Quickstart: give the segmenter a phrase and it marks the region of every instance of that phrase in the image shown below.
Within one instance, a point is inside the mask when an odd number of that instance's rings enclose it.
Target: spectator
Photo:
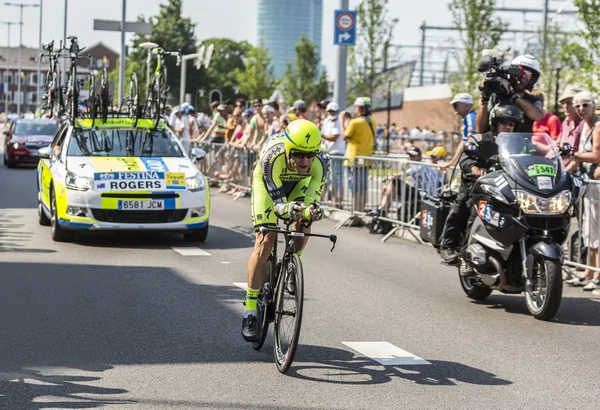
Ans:
[[[294,114],[285,114],[287,115],[283,115],[280,120],[282,128],[283,129],[284,129],[288,126],[290,122],[294,121],[296,118]]]
[[[307,108],[306,103],[302,100],[296,100],[293,104],[294,113],[297,119],[308,119],[306,115]]]
[[[334,207],[341,208],[342,204],[344,183],[344,174],[343,161],[339,158],[332,158],[331,156],[344,157],[346,150],[345,143],[341,133],[341,129],[339,117],[339,108],[338,104],[334,102],[330,102],[326,108],[328,115],[323,121],[323,125],[321,131],[322,137],[325,141],[325,151],[330,157],[331,168],[328,179],[328,183],[324,185],[323,197],[326,197],[330,185],[332,185]]]
[[[561,148],[563,144],[567,143],[571,145],[574,151],[578,151],[580,140],[581,132],[584,122],[573,107],[573,97],[583,90],[577,87],[569,86],[565,90],[559,99],[565,114],[565,118],[562,124],[560,136],[558,140],[558,144]],[[563,158],[565,164],[566,166],[570,162],[570,158]]]
[[[583,91],[576,94],[573,98],[573,105],[584,122],[581,132],[579,150],[572,155],[572,160],[567,167],[567,171],[574,171],[581,165],[584,178],[588,180],[596,180],[600,179],[600,140],[600,117],[595,113],[596,105],[593,95],[587,91]],[[584,197],[584,206],[582,226],[582,234],[584,245],[588,247],[589,253],[589,265],[596,268],[599,266],[598,253],[600,242],[600,184],[588,184]],[[574,286],[584,286],[584,290],[588,291],[600,289],[600,273],[587,268],[582,276],[566,282]]]
[[[253,105],[255,113],[250,122],[251,142],[251,149],[257,152],[265,141],[264,135],[265,127],[265,123],[264,116],[262,112],[263,105],[261,99],[255,99]]]
[[[271,105],[267,105],[263,107],[263,114],[265,121],[265,140],[267,140],[272,136],[276,134],[281,132],[281,127],[279,122],[277,118],[275,118],[275,110]]]
[[[239,108],[242,113],[246,108],[246,100],[242,98],[238,98],[235,102],[235,108]]]
[[[239,108],[235,108],[233,112],[231,117],[227,121],[225,135],[225,142],[228,143],[234,138],[234,134],[239,124],[241,124],[241,116],[242,112]]]
[[[225,101],[223,105],[225,106],[225,112],[226,116],[224,116],[225,119],[229,119],[233,113],[233,112],[235,108],[234,102],[229,99]]]
[[[458,162],[463,152],[463,143],[467,140],[469,135],[475,133],[476,113],[473,109],[473,99],[471,95],[467,93],[460,93],[455,95],[450,104],[452,105],[456,115],[462,118],[461,126],[462,142],[458,144],[457,149],[451,160],[448,164],[448,166],[453,167],[458,165]]]
[[[175,114],[175,118],[172,124],[172,127],[173,131],[177,136],[181,141],[181,139],[184,133],[185,128],[184,114],[185,108],[179,106]]]
[[[394,138],[397,137],[398,134],[396,128],[396,123],[392,123],[388,130],[388,136],[389,134],[390,138]]]
[[[365,209],[367,197],[368,176],[370,164],[369,160],[355,160],[359,156],[369,156],[373,154],[373,150],[375,133],[375,123],[373,119],[366,114],[370,111],[370,99],[365,97],[360,97],[355,100],[354,106],[355,110],[355,118],[352,119],[345,130],[345,140],[347,140],[345,165],[353,172],[352,179],[353,183],[352,186],[354,198],[354,211],[362,211]],[[341,112],[344,117],[346,112]]]
[[[277,101],[271,101],[267,104],[270,106],[274,109],[274,118],[278,120],[281,115],[279,104],[278,105]]]
[[[225,121],[224,115],[226,115],[226,108],[224,104],[220,104],[216,101],[210,104],[213,111],[213,115],[212,122],[210,126],[201,139],[201,142],[205,140],[210,136],[211,138],[210,143],[224,143],[225,141],[226,119]]]
[[[542,109],[544,116],[540,121],[534,121],[532,127],[532,131],[535,133],[545,133],[549,135],[553,140],[557,141],[560,136],[562,126],[559,117],[543,108]],[[544,94],[539,89],[535,89],[530,93],[537,97],[541,103],[542,107],[544,106],[545,98]]]

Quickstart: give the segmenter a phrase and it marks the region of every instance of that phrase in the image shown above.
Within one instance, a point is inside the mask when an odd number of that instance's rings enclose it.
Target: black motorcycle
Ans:
[[[467,296],[476,300],[484,300],[495,290],[510,294],[525,292],[526,305],[530,313],[537,319],[550,320],[558,311],[562,296],[562,272],[563,254],[562,245],[569,233],[571,207],[580,199],[585,190],[581,178],[566,172],[561,157],[561,151],[547,134],[515,133],[501,133],[496,140],[499,150],[496,169],[479,178],[474,185],[472,193],[472,205],[478,213],[468,233],[467,243],[459,269],[460,283]],[[470,155],[477,156],[477,145],[468,143],[464,150]]]

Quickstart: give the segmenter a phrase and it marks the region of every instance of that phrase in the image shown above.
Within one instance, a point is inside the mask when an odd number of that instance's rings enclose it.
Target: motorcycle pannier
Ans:
[[[432,243],[434,246],[438,246],[440,242],[446,220],[450,210],[450,205],[442,201],[436,201],[426,199],[428,200],[422,200],[420,223],[420,236],[423,241]]]

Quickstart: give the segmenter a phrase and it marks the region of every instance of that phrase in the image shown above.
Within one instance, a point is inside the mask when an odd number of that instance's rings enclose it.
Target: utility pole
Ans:
[[[125,37],[126,29],[125,25],[126,21],[126,0],[122,0],[122,8],[121,31],[121,50],[119,72],[119,101],[117,102],[119,106],[124,97],[125,68],[126,52],[126,48]]]
[[[346,90],[347,68],[347,46],[343,45],[338,45],[337,66],[337,73],[336,90],[334,98],[340,106],[345,108],[346,104]],[[340,0],[340,9],[347,10],[349,7],[349,0]]]
[[[421,56],[419,82],[420,86],[423,86],[424,67],[425,53],[426,31],[426,23],[424,20],[420,28],[422,30],[421,49]]]
[[[43,51],[42,36],[42,22],[43,0],[40,0],[39,9],[39,50],[37,60],[37,70],[36,93],[36,109],[39,111],[41,108],[41,100],[40,96],[41,82],[41,58],[40,53],[44,52]]]
[[[7,40],[6,51],[5,80],[3,83],[5,88],[4,92],[5,104],[5,125],[8,121],[8,99],[9,87],[8,83],[9,73],[9,58],[10,36],[10,31],[11,25],[18,24],[20,23],[16,22],[8,22],[2,21],[0,24],[5,24],[7,27]]]
[[[542,63],[543,61],[544,65],[546,63],[546,59],[547,37],[548,22],[549,0],[545,0],[544,13],[543,37]]]
[[[63,47],[67,46],[66,45],[67,29],[67,16],[68,4],[68,0],[64,0],[64,12],[63,35]],[[60,89],[61,85],[66,83],[65,79],[66,75],[66,61],[65,59],[61,59],[61,69],[62,73],[59,82],[58,87],[59,85],[59,91]]]

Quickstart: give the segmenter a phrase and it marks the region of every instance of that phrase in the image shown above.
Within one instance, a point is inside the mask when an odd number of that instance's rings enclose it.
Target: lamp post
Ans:
[[[23,16],[23,8],[28,7],[40,7],[40,4],[29,4],[19,3],[5,2],[4,4],[8,6],[15,6],[20,8],[20,35],[19,42],[18,65],[18,71],[17,75],[18,79],[17,86],[18,84],[17,93],[19,100],[17,106],[17,115],[20,115],[22,101],[21,96],[21,83],[22,49],[22,38]]]

